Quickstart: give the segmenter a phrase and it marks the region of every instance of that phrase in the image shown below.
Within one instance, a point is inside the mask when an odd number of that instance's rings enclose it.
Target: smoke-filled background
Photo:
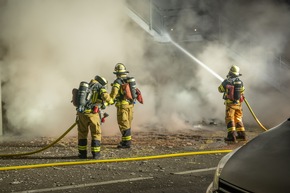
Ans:
[[[220,81],[202,68],[170,43],[158,43],[129,18],[125,11],[126,1],[104,0],[22,0],[0,0],[0,56],[2,91],[2,99],[5,119],[3,127],[15,132],[40,135],[59,135],[75,121],[75,107],[71,104],[72,89],[78,87],[80,81],[89,81],[97,74],[103,76],[111,83],[115,78],[113,71],[116,63],[121,62],[125,64],[131,75],[135,77],[139,88],[141,89],[145,104],[136,104],[134,110],[133,130],[143,130],[161,128],[176,130],[195,127],[199,123],[213,120],[224,123],[224,108],[222,96],[217,90]],[[208,20],[203,23],[203,29],[218,36],[222,43],[215,40],[188,43],[184,44],[196,57],[225,78],[231,65],[236,64],[240,67],[246,90],[246,96],[254,111],[262,123],[269,127],[274,126],[289,117],[289,71],[278,69],[273,56],[279,56],[284,54],[290,34],[290,12],[287,4],[268,1],[256,2],[248,1],[229,1],[218,6],[214,6],[209,9],[213,14],[220,14],[229,20],[226,24],[234,23],[229,27],[217,27],[217,21]],[[186,36],[185,26],[191,21],[198,23],[206,17],[200,15],[200,9],[204,10],[204,3],[197,3],[198,11],[180,15],[173,23],[180,37]],[[106,110],[110,115],[103,126],[103,134],[108,135],[118,132],[115,106],[109,106]],[[257,125],[244,104],[245,120],[246,126]],[[176,5],[180,6],[185,2],[181,1]],[[108,85],[109,93],[112,87]],[[278,79],[279,85],[275,85]]]

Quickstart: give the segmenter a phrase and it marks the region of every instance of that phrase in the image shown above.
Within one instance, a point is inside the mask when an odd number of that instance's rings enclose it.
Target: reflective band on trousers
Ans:
[[[94,152],[100,152],[100,146],[96,147],[91,147],[91,151]]]
[[[234,127],[229,127],[231,128],[227,128],[228,132],[235,131],[237,129]]]
[[[78,146],[78,150],[87,150],[87,146]]]
[[[127,141],[131,140],[131,136],[124,136],[126,137],[122,137],[122,141]]]

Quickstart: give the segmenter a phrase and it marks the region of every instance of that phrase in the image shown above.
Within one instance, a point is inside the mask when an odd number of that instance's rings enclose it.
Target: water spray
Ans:
[[[170,42],[180,50],[183,52],[197,63],[209,72],[214,76],[221,81],[223,81],[223,78],[219,75],[206,65],[202,62],[196,58],[196,57],[191,54],[185,49],[175,42],[168,36]]]
[[[202,62],[199,60],[189,52],[181,46],[171,39],[169,35],[166,35],[167,38],[169,42],[170,42],[176,47],[188,56],[205,69],[222,82],[224,79],[214,71]],[[249,110],[256,121],[262,129],[266,131],[267,130],[269,130],[263,126],[254,113],[248,102],[244,96],[244,100]]]

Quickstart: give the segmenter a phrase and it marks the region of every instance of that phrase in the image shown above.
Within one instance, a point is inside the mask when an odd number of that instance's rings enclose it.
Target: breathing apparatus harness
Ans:
[[[115,80],[115,84],[116,83],[120,85],[120,89],[119,96],[117,96],[117,100],[122,101],[120,100],[125,100],[129,102],[130,103],[135,103],[136,97],[137,99],[136,90],[136,83],[134,77],[119,77]]]
[[[76,99],[77,99],[76,104],[76,109],[77,111],[82,113],[94,108],[97,104],[97,103],[92,103],[93,92],[99,92],[99,90],[103,87],[98,83],[94,83],[90,84],[84,81],[82,81],[79,86],[79,87]],[[94,102],[98,101],[102,103],[100,98],[98,94],[98,99],[93,99],[96,101]]]
[[[92,114],[98,113],[100,117],[101,121],[101,123],[105,122],[105,118],[109,116],[107,113],[102,111],[106,106],[104,102],[101,98],[101,93],[100,93],[102,89],[105,89],[105,84],[102,85],[101,83],[97,82],[92,82],[88,83],[84,81],[82,81],[79,85],[78,89],[74,88],[72,92],[73,94],[73,98],[72,102],[75,107],[76,107],[76,111],[82,113],[94,113]],[[95,92],[99,93],[96,95],[94,95],[94,91]]]
[[[244,98],[242,94],[243,88],[243,82],[236,76],[230,76],[228,75],[227,79],[223,81],[222,85],[225,89],[225,91],[223,97],[224,100],[229,100],[233,102],[234,104],[238,104],[238,103],[243,101]]]
[[[136,99],[139,103],[143,104],[143,98],[140,89],[136,87],[136,82],[134,77],[118,77],[113,84],[119,84],[120,86],[120,91],[118,96],[116,97],[117,101],[121,101],[125,100],[126,101],[130,104],[134,104],[136,103]]]

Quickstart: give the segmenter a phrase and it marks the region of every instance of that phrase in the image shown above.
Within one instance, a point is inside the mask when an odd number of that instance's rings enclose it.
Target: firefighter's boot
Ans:
[[[100,152],[95,152],[93,153],[92,154],[92,158],[95,159],[99,159],[101,156]]]
[[[100,157],[100,146],[101,144],[99,140],[92,140],[91,144],[91,148],[92,158],[95,159],[99,159]]]
[[[87,150],[79,150],[78,158],[82,159],[86,159],[87,157]]]
[[[118,144],[117,148],[131,148],[131,140],[127,140],[129,141],[122,141]]]
[[[246,136],[245,131],[237,131],[237,135],[236,139],[239,141],[246,141]]]
[[[81,159],[86,159],[87,157],[87,139],[79,139],[78,142],[78,152],[79,150],[78,157]]]
[[[234,131],[230,131],[230,133],[229,131],[226,138],[224,138],[224,139],[226,143],[236,143],[237,142],[236,137],[235,133],[236,134]]]
[[[117,148],[130,148],[131,146],[131,128],[127,129],[122,131],[122,139],[120,143],[118,144]]]

